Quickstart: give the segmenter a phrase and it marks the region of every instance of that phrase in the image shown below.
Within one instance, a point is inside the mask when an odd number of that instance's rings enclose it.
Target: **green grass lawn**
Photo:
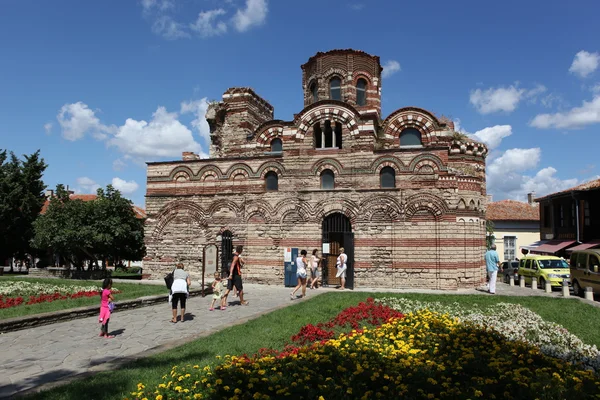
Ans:
[[[600,321],[600,308],[594,307],[574,299],[563,299],[540,297],[522,297],[447,295],[363,293],[359,292],[345,292],[341,293],[327,293],[262,316],[246,323],[228,328],[210,336],[202,338],[160,354],[135,361],[124,366],[117,371],[99,373],[64,386],[30,396],[33,399],[116,399],[131,398],[130,392],[134,391],[138,382],[142,382],[150,388],[161,382],[161,377],[170,372],[172,365],[201,365],[214,364],[216,355],[237,354],[252,354],[264,347],[280,349],[290,342],[290,337],[298,332],[303,325],[329,320],[346,307],[355,305],[369,297],[381,297],[398,296],[423,301],[437,301],[445,303],[459,302],[466,307],[474,303],[481,305],[489,305],[501,302],[520,304],[541,315],[544,319],[561,324],[586,343],[600,346],[600,332],[597,321]]]
[[[0,309],[0,320],[10,318],[75,308],[84,306],[99,305],[100,301],[99,297],[84,298],[63,300],[54,301],[49,303],[42,303],[30,305],[22,305],[10,308]],[[132,283],[125,283],[117,282],[112,286],[122,292],[114,295],[117,303],[122,300],[133,299],[151,295],[168,294],[164,285],[148,285]],[[21,281],[43,283],[54,285],[67,286],[96,286],[100,288],[102,283],[101,281],[85,280],[50,279],[34,278],[0,277],[0,282],[11,281]]]

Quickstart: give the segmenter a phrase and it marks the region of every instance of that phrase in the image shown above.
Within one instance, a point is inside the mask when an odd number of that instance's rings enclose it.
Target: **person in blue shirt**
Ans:
[[[496,251],[496,245],[492,245],[490,249],[485,254],[485,259],[487,272],[489,280],[489,294],[495,294],[496,290],[496,283],[498,271],[500,266],[500,262],[498,254]]]

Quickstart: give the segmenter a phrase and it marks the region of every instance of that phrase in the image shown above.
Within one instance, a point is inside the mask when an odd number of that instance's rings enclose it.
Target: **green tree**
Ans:
[[[99,260],[105,268],[105,261],[110,260],[116,263],[121,260],[141,260],[145,254],[144,237],[144,221],[136,217],[131,201],[121,196],[120,192],[116,190],[110,185],[105,189],[98,189],[98,196],[94,201],[71,200],[62,185],[58,185],[56,191],[56,197],[52,199],[46,213],[38,218],[35,224],[35,246],[41,249],[50,249],[64,259],[81,268],[85,261],[92,261],[97,267]]]
[[[106,189],[99,188],[97,192],[98,197],[94,202],[94,235],[95,249],[99,259],[103,261],[108,260],[113,261],[115,264],[122,260],[139,261],[145,256],[144,233],[144,221],[136,217],[131,201],[121,196],[120,192],[111,185],[107,185]]]
[[[41,157],[39,150],[30,155],[24,155],[24,161],[19,160],[12,151],[9,157],[5,149],[0,154],[0,262],[12,257],[22,258],[27,254],[32,254],[31,241],[34,235],[33,223],[38,216],[43,206],[45,200],[44,191],[45,187],[42,178],[47,165]]]

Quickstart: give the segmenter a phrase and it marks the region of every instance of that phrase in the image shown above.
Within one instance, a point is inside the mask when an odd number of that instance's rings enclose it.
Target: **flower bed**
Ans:
[[[101,288],[96,286],[84,286],[56,285],[19,281],[5,281],[0,283],[0,309],[15,307],[24,304],[28,305],[70,299],[75,299],[83,297],[92,297],[100,295]],[[120,293],[118,290],[113,288],[111,293]]]
[[[306,326],[292,339],[297,343],[311,343],[303,346],[288,346],[282,351],[263,349],[255,356],[227,356],[214,367],[174,366],[157,387],[147,389],[142,382],[132,396],[138,399],[176,399],[199,398],[261,399],[296,398],[301,399],[394,398],[433,399],[516,398],[577,399],[600,395],[599,376],[592,370],[584,369],[558,358],[548,356],[529,341],[509,341],[494,329],[482,328],[481,324],[420,308],[404,317],[372,301],[349,308],[327,323]],[[346,333],[334,333],[344,329],[351,329]]]
[[[381,298],[375,302],[406,312],[412,312],[426,309],[449,315],[462,321],[469,322],[486,329],[492,330],[505,336],[505,340],[526,342],[537,347],[546,355],[559,358],[574,364],[580,364],[584,367],[600,372],[600,352],[595,345],[591,346],[583,343],[580,339],[558,324],[546,321],[534,312],[518,304],[500,303],[485,307],[481,307],[476,304],[471,304],[468,308],[456,303],[450,305],[437,302],[423,302],[402,298]]]

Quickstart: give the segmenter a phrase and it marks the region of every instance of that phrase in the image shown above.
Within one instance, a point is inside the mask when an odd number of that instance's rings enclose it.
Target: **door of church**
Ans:
[[[339,286],[342,280],[336,276],[337,270],[336,263],[340,248],[343,247],[348,258],[347,262],[346,283],[346,288],[353,288],[354,282],[354,239],[350,220],[344,214],[338,213],[334,213],[324,218],[322,225],[322,239],[323,247],[326,252],[323,253],[322,272],[323,285],[332,286]]]

